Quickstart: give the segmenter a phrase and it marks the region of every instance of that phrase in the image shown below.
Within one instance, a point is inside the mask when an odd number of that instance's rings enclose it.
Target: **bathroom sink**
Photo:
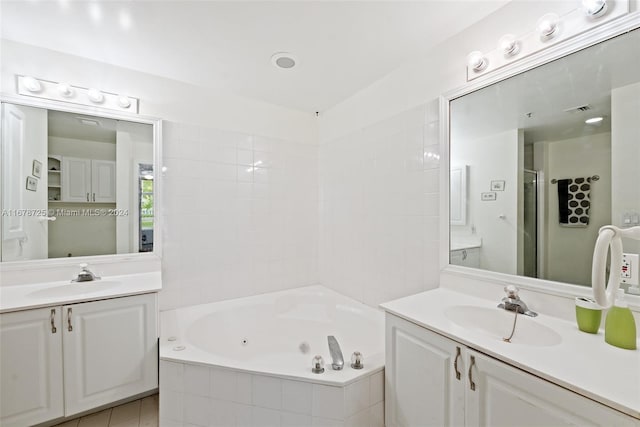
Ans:
[[[469,330],[482,333],[496,339],[501,340],[511,334],[515,313],[506,310],[472,306],[454,306],[446,309],[445,314],[448,319],[459,326]],[[559,344],[562,340],[561,336],[553,330],[537,322],[534,318],[519,314],[516,325],[515,332],[511,340],[511,344],[517,344],[535,346],[551,346]]]
[[[122,282],[103,280],[98,280],[86,282],[65,284],[38,290],[31,292],[29,296],[41,298],[72,296],[95,293],[113,289],[121,286]]]

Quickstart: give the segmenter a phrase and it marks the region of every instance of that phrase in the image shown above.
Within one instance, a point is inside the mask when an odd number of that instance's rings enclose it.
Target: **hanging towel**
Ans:
[[[575,178],[573,179],[564,179],[558,180],[558,189],[559,219],[560,225],[566,227],[586,227],[589,222],[590,198],[590,178]]]

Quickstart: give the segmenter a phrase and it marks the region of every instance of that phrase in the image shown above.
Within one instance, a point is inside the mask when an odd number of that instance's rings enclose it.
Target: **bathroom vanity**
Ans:
[[[512,329],[514,313],[496,308],[497,302],[469,296],[445,288],[441,288],[382,304],[386,314],[386,365],[385,414],[387,427],[427,425],[449,426],[504,425],[567,425],[640,426],[640,373],[639,369],[640,353],[611,347],[605,343],[602,334],[588,334],[580,332],[574,323],[541,314],[535,318],[519,315],[511,342],[502,341]]]
[[[64,282],[0,287],[0,355],[2,375],[0,379],[0,424],[6,427],[32,425],[81,413],[154,390],[158,387],[157,345],[158,325],[157,291],[161,288],[160,273],[142,273],[108,278],[92,282],[76,283]]]

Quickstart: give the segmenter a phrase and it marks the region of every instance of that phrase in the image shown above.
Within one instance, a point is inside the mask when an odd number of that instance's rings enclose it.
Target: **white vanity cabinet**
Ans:
[[[157,388],[157,306],[155,293],[1,314],[0,316],[0,335],[2,364],[0,422],[3,427],[31,425],[64,416],[69,416]]]
[[[62,157],[61,176],[61,198],[63,202],[104,203],[116,203],[116,162],[105,160],[94,160],[81,158],[67,157]]]
[[[516,425],[561,426],[639,426],[640,421],[615,410],[478,352],[452,340],[388,313],[386,319],[386,365],[385,369],[386,385],[386,427],[450,426],[512,426]]]

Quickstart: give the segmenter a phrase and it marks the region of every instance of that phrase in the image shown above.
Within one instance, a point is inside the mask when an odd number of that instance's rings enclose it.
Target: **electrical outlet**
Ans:
[[[639,254],[623,254],[622,262],[621,277],[621,282],[630,285],[639,285],[638,277],[639,279]]]

